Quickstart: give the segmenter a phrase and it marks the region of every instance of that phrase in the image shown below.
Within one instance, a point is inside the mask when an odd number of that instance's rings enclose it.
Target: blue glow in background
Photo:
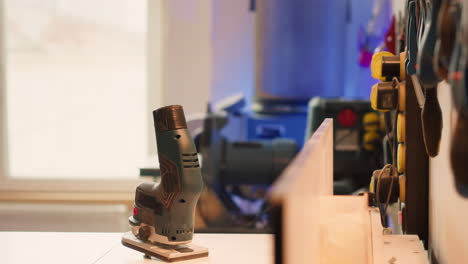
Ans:
[[[284,96],[290,98],[310,98],[314,96],[368,99],[371,86],[377,82],[370,77],[370,69],[359,66],[358,61],[359,52],[358,45],[359,29],[366,26],[370,18],[374,2],[373,0],[342,0],[326,1],[296,0],[267,0],[269,15],[266,22],[270,22],[265,41],[264,55],[261,63],[263,74],[262,83],[263,91],[275,96]],[[250,0],[234,1],[213,1],[213,26],[212,30],[213,52],[213,74],[212,101],[216,101],[236,93],[244,93],[250,102],[255,88],[255,14],[249,11]]]

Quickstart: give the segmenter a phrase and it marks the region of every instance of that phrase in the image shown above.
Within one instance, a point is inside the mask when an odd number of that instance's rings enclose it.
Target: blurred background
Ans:
[[[356,170],[356,175],[370,172],[381,165],[379,148],[366,149],[364,138],[363,117],[372,111],[367,100],[373,81],[369,73],[370,56],[377,49],[385,49],[385,41],[391,25],[392,1],[350,0],[329,1],[177,0],[166,1],[130,0],[2,0],[1,4],[1,85],[0,230],[29,231],[124,231],[128,229],[127,219],[132,210],[135,187],[144,180],[159,180],[151,111],[168,104],[183,105],[202,157],[207,190],[200,202],[199,229],[229,231],[231,226],[244,227],[243,231],[264,232],[268,224],[268,208],[263,199],[270,185],[325,117],[337,118],[335,156],[349,163],[336,167],[335,193],[355,193],[366,186],[369,179],[343,178],[340,172]],[[208,132],[223,140],[207,143],[202,139]],[[229,153],[220,160],[214,158],[216,153]],[[206,127],[206,120],[216,123],[218,127]]]

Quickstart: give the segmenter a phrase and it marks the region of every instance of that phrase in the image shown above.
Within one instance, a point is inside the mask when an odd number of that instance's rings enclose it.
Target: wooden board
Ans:
[[[333,123],[332,119],[326,119],[307,142],[302,150],[285,170],[277,181],[273,184],[270,196],[270,201],[274,204],[282,208],[281,247],[283,254],[283,263],[319,263],[320,259],[320,244],[318,240],[320,230],[319,225],[320,197],[331,196],[333,193]]]
[[[429,263],[427,253],[425,250],[422,242],[417,235],[391,235],[393,234],[384,235],[380,219],[380,215],[377,208],[369,208],[369,214],[372,232],[372,241],[373,263],[390,263],[427,264]]]
[[[297,264],[301,263],[354,264],[388,263],[427,264],[428,260],[422,244],[417,236],[390,235],[384,235],[378,210],[368,207],[368,194],[360,196],[333,196],[333,121],[327,118],[306,144],[304,148],[288,167],[273,186],[270,196],[272,203],[280,208],[280,224],[277,237],[282,241],[277,241],[277,250],[281,251],[277,256],[276,263]]]
[[[319,225],[320,229],[319,240],[320,238],[320,262],[313,262],[316,263],[345,264],[349,263],[372,264],[372,244],[371,227],[369,219],[368,205],[368,200],[367,196],[334,196],[321,198],[320,217]]]
[[[304,147],[273,185],[270,195],[270,201],[280,203],[287,200],[292,194],[299,195],[307,195],[315,197],[333,195],[333,120],[327,117],[306,143]]]

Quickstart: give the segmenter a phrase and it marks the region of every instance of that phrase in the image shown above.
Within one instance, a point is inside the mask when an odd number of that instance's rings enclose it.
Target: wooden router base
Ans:
[[[145,254],[168,262],[172,262],[204,257],[208,257],[208,249],[203,247],[198,246],[190,243],[189,244],[179,245],[172,247],[163,247],[153,244],[143,242],[136,238],[131,232],[128,232],[123,235],[122,240],[122,244],[125,246],[141,252]]]

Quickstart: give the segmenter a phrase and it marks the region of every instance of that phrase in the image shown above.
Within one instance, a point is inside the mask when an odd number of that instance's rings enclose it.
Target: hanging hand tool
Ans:
[[[422,28],[420,32],[420,42],[418,46],[417,69],[417,75],[420,83],[424,89],[425,98],[421,113],[423,134],[426,151],[430,157],[434,157],[438,155],[442,131],[442,114],[437,95],[437,87],[439,80],[433,66],[435,49],[437,20],[440,8],[440,0],[434,0],[430,1],[420,1],[420,16]]]
[[[406,65],[407,73],[410,77],[412,81],[419,106],[422,110],[421,114],[423,134],[426,152],[429,156],[433,157],[438,155],[440,143],[442,127],[442,115],[437,95],[437,90],[438,78],[433,67],[433,57],[436,38],[436,22],[440,7],[440,0],[435,0],[428,2],[420,0],[416,1],[408,1],[407,49]]]
[[[416,62],[418,50],[417,39],[417,27],[416,6],[416,2],[413,0],[409,0],[407,5],[408,15],[408,19],[406,36],[407,42],[407,51],[405,65],[406,70],[407,74],[411,79],[413,83],[418,104],[421,109],[424,105],[424,94],[418,79],[416,75]]]

